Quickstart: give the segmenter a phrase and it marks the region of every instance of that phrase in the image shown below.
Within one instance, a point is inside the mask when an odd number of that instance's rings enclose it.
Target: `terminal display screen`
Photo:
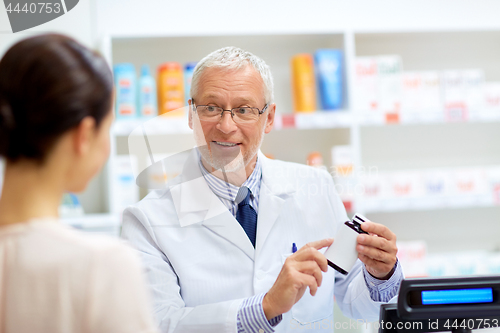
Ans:
[[[493,292],[492,288],[476,288],[474,289],[463,289],[441,290],[427,290],[421,292],[421,297],[422,305],[454,304],[484,303],[493,303]]]

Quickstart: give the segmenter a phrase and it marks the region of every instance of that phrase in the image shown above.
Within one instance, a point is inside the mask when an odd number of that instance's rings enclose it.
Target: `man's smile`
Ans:
[[[229,142],[223,141],[212,141],[215,143],[220,146],[227,147],[232,147],[242,144],[240,143]]]

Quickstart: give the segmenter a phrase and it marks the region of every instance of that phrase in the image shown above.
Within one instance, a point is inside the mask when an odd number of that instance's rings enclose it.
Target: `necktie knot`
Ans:
[[[244,186],[242,186],[239,190],[235,200],[238,204],[238,207],[241,207],[243,205],[248,205],[250,201],[251,192],[250,189]]]

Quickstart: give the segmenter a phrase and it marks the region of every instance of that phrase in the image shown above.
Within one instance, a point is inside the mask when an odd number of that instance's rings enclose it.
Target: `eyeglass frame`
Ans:
[[[220,117],[222,117],[218,120],[222,119],[224,112],[230,112],[231,116],[231,119],[236,123],[238,122],[234,121],[234,111],[232,110],[237,109],[242,107],[237,107],[230,109],[224,109],[221,107],[212,105],[214,107],[221,108],[222,110],[221,114],[220,112]],[[258,107],[247,107],[253,109],[257,109],[259,114],[258,113],[259,117],[256,121],[258,121],[258,120],[262,114],[266,111],[269,106],[269,105],[267,102],[266,104],[261,111]],[[206,106],[204,107],[212,106],[210,105],[196,105],[194,99],[192,98],[191,97],[192,105],[194,108],[195,111],[198,106]]]

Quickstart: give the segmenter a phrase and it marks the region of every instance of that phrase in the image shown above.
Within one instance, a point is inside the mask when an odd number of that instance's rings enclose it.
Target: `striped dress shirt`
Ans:
[[[240,187],[236,186],[218,178],[208,171],[206,169],[203,165],[200,158],[199,163],[201,172],[208,185],[215,195],[219,197],[219,198],[232,214],[235,218],[238,208],[238,204],[235,200]],[[252,173],[242,185],[250,189],[251,193],[250,200],[250,204],[258,215],[259,200],[259,196],[262,174],[261,164],[257,158],[257,160],[255,167]]]

